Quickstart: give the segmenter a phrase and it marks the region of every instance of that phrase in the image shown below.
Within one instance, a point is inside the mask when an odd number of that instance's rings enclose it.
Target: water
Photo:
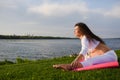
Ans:
[[[39,59],[50,58],[64,56],[69,55],[73,53],[79,53],[81,47],[80,40],[78,39],[48,39],[44,40],[46,39],[39,40],[41,39],[33,40],[35,39],[25,40],[15,40],[1,39],[0,42],[0,61],[2,61],[6,59],[11,61],[15,61],[17,57],[30,59],[35,60]],[[109,47],[115,50],[118,49],[120,49],[120,39],[106,39],[104,40]]]

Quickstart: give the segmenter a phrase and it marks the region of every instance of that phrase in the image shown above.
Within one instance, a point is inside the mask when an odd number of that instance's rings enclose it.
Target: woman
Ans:
[[[80,40],[81,38],[81,43],[82,47],[80,52],[79,54],[71,64],[61,64],[53,65],[54,68],[58,68],[66,70],[72,70],[76,68],[80,68],[92,65],[103,63],[115,61],[117,61],[117,57],[116,53],[107,46],[106,45],[102,39],[97,36],[88,28],[86,24],[82,23],[77,23],[76,25],[75,23],[74,32],[75,36],[79,38]]]

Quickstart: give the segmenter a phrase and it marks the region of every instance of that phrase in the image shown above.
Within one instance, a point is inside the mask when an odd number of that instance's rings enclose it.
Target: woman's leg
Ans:
[[[71,66],[71,64],[61,64],[53,65],[53,68],[66,70],[69,71],[67,70],[72,70],[78,68],[82,68],[84,66],[80,63],[76,63],[78,64]]]
[[[71,64],[55,64],[57,65],[53,65],[53,68],[66,70],[72,70],[72,68]]]
[[[91,58],[88,59],[80,63],[84,66],[83,67],[94,65],[97,64],[105,63],[108,62],[117,61],[117,57],[114,52],[114,51],[111,50],[111,51],[106,52],[105,54],[101,55]]]

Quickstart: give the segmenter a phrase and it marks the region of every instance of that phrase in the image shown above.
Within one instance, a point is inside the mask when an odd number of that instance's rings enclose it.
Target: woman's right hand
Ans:
[[[79,63],[84,60],[84,57],[81,53],[80,56],[79,54],[73,62],[72,60],[71,66],[75,66]]]

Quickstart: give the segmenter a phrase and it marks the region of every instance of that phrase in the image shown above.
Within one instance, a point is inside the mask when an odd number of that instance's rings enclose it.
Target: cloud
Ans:
[[[77,3],[71,3],[65,4],[51,3],[46,3],[48,2],[44,3],[38,6],[33,6],[28,8],[28,11],[34,13],[41,14],[45,16],[63,16],[68,15],[72,13],[77,13],[84,14],[88,12],[89,12],[89,11],[85,2]]]
[[[41,2],[37,3],[38,2],[37,0],[33,1],[25,0],[1,0],[0,3],[0,7],[1,9],[5,8],[12,9],[16,9],[21,6],[25,6],[23,7],[28,9],[26,10],[31,13],[38,14],[46,16],[54,16],[59,17],[73,14],[73,13],[77,14],[76,13],[83,16],[85,18],[83,19],[88,19],[86,18],[85,17],[91,14],[101,14],[103,16],[107,17],[111,17],[120,18],[120,6],[118,4],[120,3],[114,4],[114,6],[110,9],[109,10],[105,8],[90,8],[90,4],[89,6],[88,3],[85,1],[79,0],[73,1],[75,0],[70,0],[69,2],[63,1],[54,1],[54,2],[51,0],[41,0]]]
[[[9,8],[13,9],[17,8],[16,1],[10,0],[1,0],[0,3],[0,8]]]
[[[117,6],[115,5],[109,10],[108,10],[105,8],[90,8],[86,2],[81,1],[77,2],[79,1],[74,2],[76,1],[72,2],[74,1],[72,1],[68,3],[60,4],[62,3],[56,3],[58,2],[51,3],[47,1],[44,1],[43,3],[39,5],[31,6],[28,8],[28,12],[42,15],[47,16],[58,16],[56,17],[60,16],[64,16],[69,15],[75,13],[79,14],[83,16],[86,16],[92,14],[99,14],[106,17],[115,17],[120,18],[120,7],[118,4]],[[86,18],[84,17],[84,19],[88,19]]]
[[[26,5],[27,6],[31,4],[33,2],[30,0],[0,0],[0,9],[18,9],[18,7],[24,6],[24,9]]]
[[[40,23],[36,22],[29,21],[26,21],[22,22],[16,24],[23,25],[38,25]]]
[[[120,18],[120,6],[116,5],[118,6],[114,6],[111,10],[105,12],[104,15],[105,16],[109,16],[113,17]]]

